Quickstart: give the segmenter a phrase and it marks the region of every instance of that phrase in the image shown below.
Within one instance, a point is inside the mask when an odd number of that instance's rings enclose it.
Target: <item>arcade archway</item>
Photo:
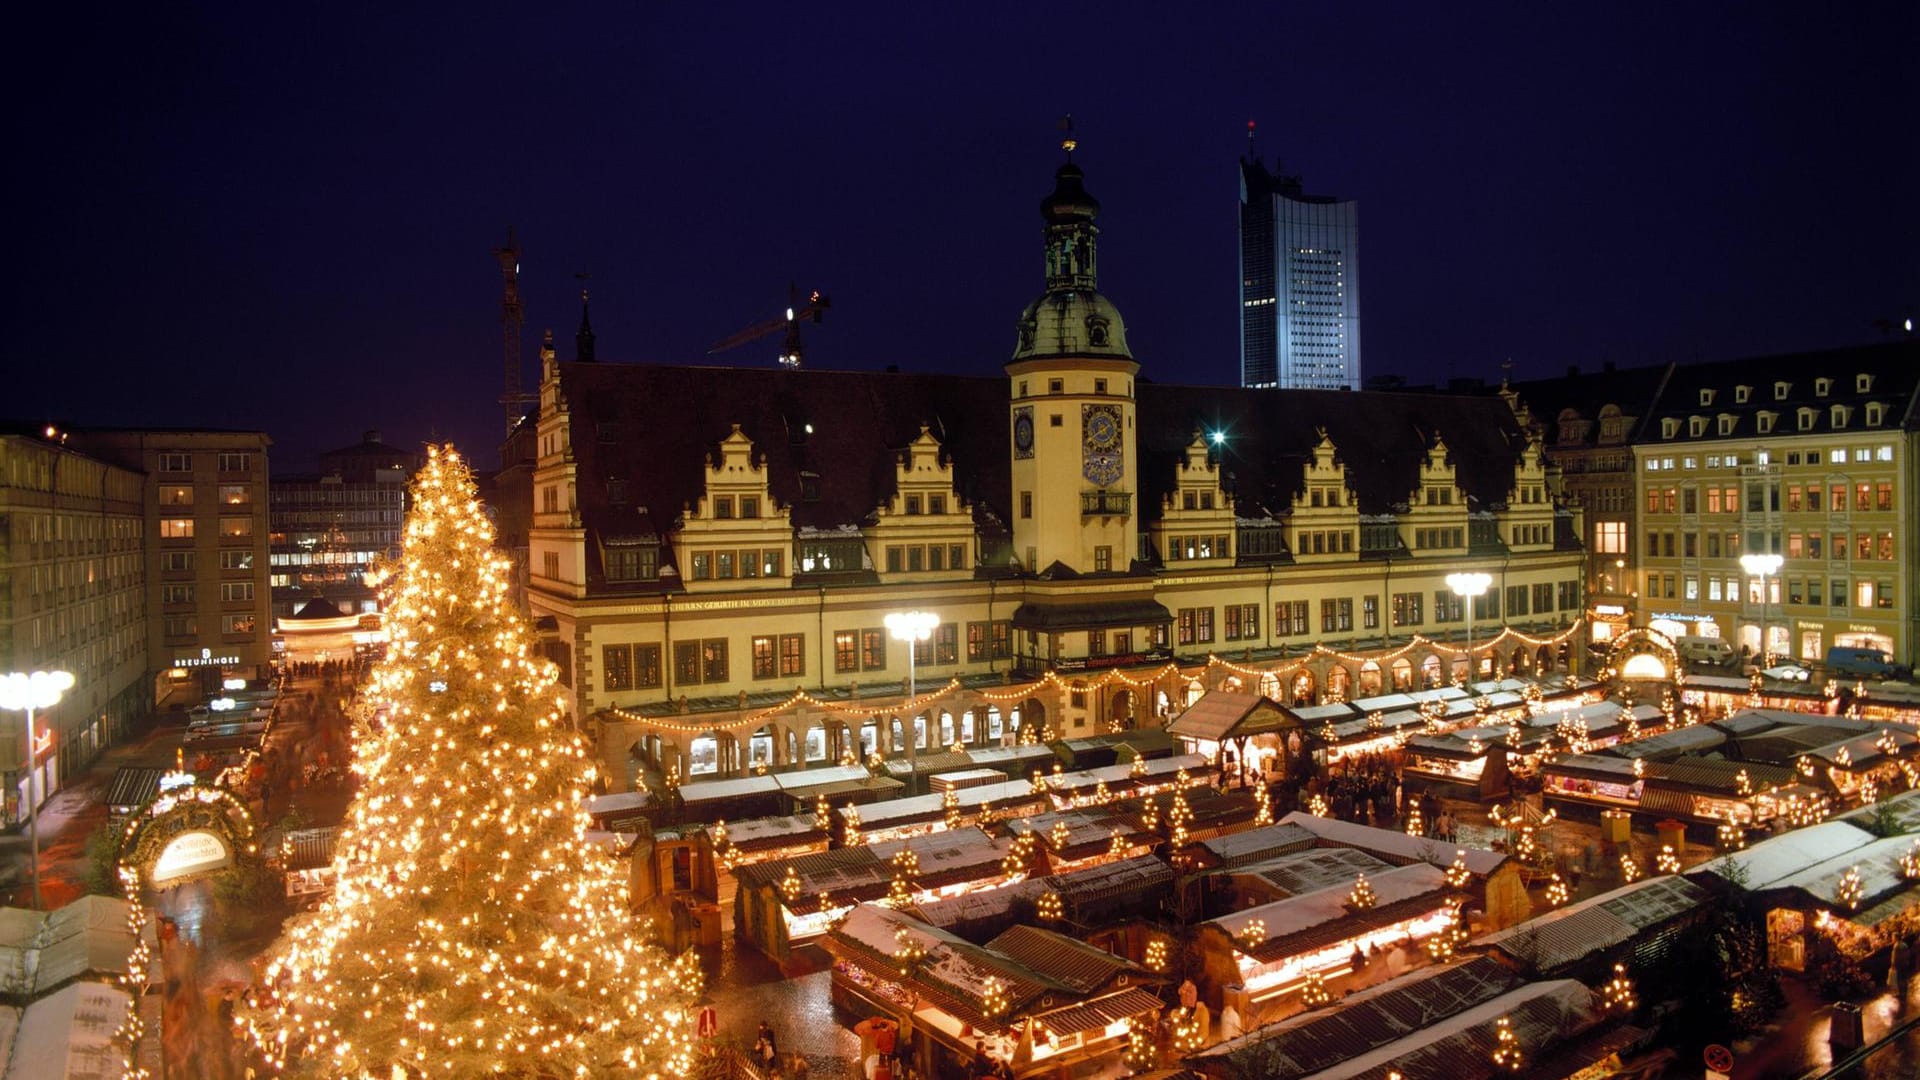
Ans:
[[[1614,639],[1607,654],[1607,669],[1613,680],[1624,683],[1671,682],[1680,671],[1678,658],[1671,639],[1661,632],[1648,628],[1635,628]]]

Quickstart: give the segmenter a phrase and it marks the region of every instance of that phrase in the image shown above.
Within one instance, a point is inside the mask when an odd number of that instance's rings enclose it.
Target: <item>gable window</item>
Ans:
[[[1837,429],[1846,427],[1849,419],[1849,407],[1842,405],[1831,406],[1831,425]]]
[[[1868,426],[1878,426],[1882,423],[1884,414],[1884,406],[1879,403],[1870,403],[1865,408],[1865,421]]]
[[[1662,419],[1662,438],[1672,438],[1677,435],[1679,426],[1679,420],[1672,418]]]
[[[759,517],[759,500],[757,496],[750,496],[744,495],[739,497],[739,516],[744,519],[755,519]]]
[[[1757,414],[1756,419],[1757,433],[1766,434],[1772,432],[1778,414],[1764,411]]]
[[[1723,436],[1729,435],[1733,432],[1735,421],[1735,417],[1728,415],[1723,415],[1718,418],[1718,433]]]

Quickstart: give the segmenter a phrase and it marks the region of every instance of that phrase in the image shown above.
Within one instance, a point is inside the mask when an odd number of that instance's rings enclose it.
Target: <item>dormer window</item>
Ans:
[[[1846,405],[1834,405],[1830,409],[1831,425],[1836,429],[1843,429],[1848,425],[1850,410]]]
[[[1702,436],[1706,433],[1707,425],[1707,418],[1699,416],[1689,417],[1689,434],[1693,437],[1698,437]]]
[[[1736,420],[1734,416],[1723,414],[1718,417],[1718,434],[1722,436],[1732,435]]]
[[[1788,398],[1791,390],[1791,383],[1784,381],[1777,381],[1774,385],[1774,394],[1775,400],[1784,400]]]
[[[1827,377],[1820,377],[1815,379],[1815,392],[1817,397],[1827,397],[1831,389],[1832,379]]]
[[[1715,390],[1708,388],[1704,388],[1700,390],[1700,406],[1705,407],[1710,406],[1713,402],[1715,395]]]
[[[1877,402],[1868,404],[1865,408],[1865,421],[1868,426],[1878,427],[1883,423],[1885,408],[1883,404]]]
[[[1670,439],[1676,437],[1679,427],[1679,423],[1678,419],[1670,418],[1662,419],[1662,437]]]
[[[1874,376],[1872,374],[1864,373],[1856,374],[1856,393],[1867,393],[1871,391]]]
[[[1757,434],[1767,434],[1772,433],[1778,414],[1767,411],[1762,411],[1756,415]]]
[[[1803,407],[1798,410],[1798,430],[1803,431],[1809,431],[1813,429],[1818,411],[1810,407]]]
[[[1735,403],[1744,404],[1750,400],[1752,387],[1741,385],[1735,387],[1734,394]]]

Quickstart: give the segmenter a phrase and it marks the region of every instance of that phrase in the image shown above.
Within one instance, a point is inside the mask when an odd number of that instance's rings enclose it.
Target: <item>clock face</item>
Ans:
[[[1083,477],[1102,489],[1117,484],[1124,478],[1124,443],[1121,413],[1113,405],[1083,405]]]
[[[1031,457],[1034,439],[1034,430],[1031,409],[1020,409],[1016,414],[1013,428],[1015,449],[1020,457]]]
[[[1089,448],[1101,450],[1112,449],[1119,441],[1118,424],[1113,416],[1106,412],[1095,412],[1088,417],[1086,431],[1086,442]]]

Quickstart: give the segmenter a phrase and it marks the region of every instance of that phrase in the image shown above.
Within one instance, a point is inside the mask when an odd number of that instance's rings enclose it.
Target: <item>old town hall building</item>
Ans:
[[[543,349],[528,565],[528,603],[585,726],[596,734],[614,790],[650,769],[691,779],[820,766],[1158,724],[1204,689],[1238,685],[1291,705],[1436,684],[1466,676],[1469,639],[1483,671],[1560,670],[1572,662],[1584,602],[1579,522],[1561,506],[1524,408],[1508,398],[1178,386],[1169,359],[1135,360],[1119,310],[1098,288],[1098,204],[1069,160],[1042,206],[1046,289],[1021,313],[1005,377],[805,370],[755,370],[560,361]],[[931,636],[914,646],[890,637],[885,616],[911,610],[933,615]],[[1444,577],[1465,569],[1492,576],[1470,616]]]

